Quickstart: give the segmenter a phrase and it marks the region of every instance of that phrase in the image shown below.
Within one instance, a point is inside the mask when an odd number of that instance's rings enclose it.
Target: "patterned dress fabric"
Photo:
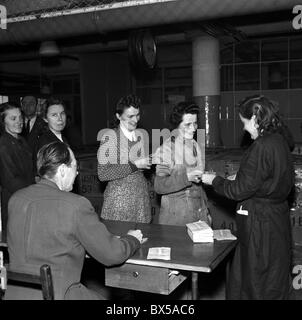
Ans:
[[[134,150],[136,145],[140,141],[129,141],[119,128],[114,130],[108,130],[102,135],[100,145],[98,152],[98,176],[101,181],[108,181],[104,194],[104,198],[101,216],[104,219],[126,221],[140,222],[147,223],[151,222],[151,205],[147,181],[143,173],[130,160],[134,161],[137,155],[131,154],[131,150]]]

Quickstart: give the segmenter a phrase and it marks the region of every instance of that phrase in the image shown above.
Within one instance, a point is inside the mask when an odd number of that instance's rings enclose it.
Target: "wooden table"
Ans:
[[[193,243],[187,233],[186,227],[138,223],[115,221],[103,221],[111,233],[118,235],[126,234],[129,229],[141,229],[144,237],[149,238],[135,254],[122,265],[112,268],[106,268],[106,276],[105,280],[107,285],[149,292],[168,294],[174,290],[186,278],[183,274],[177,275],[170,271],[176,270],[179,271],[191,272],[192,300],[198,299],[198,272],[211,273],[233,249],[236,245],[237,241],[214,241],[214,243]],[[171,260],[147,260],[148,249],[152,247],[171,247]],[[1,232],[0,234],[0,247],[7,248],[7,243],[1,242]]]
[[[153,224],[149,224],[114,221],[104,221],[109,231],[117,235],[125,234],[128,230],[136,228],[142,230],[143,236],[148,238],[148,241],[141,246],[141,247],[124,265],[113,268],[106,269],[106,283],[110,275],[111,286],[119,286],[124,281],[131,280],[136,283],[139,272],[135,268],[143,268],[143,273],[147,270],[147,280],[150,286],[154,280],[156,282],[156,274],[153,273],[157,270],[161,271],[160,276],[164,282],[164,274],[168,277],[171,273],[166,271],[163,275],[163,270],[172,270],[187,271],[191,273],[192,295],[192,299],[197,299],[198,295],[198,273],[203,272],[208,273],[212,272],[233,249],[236,245],[237,241],[214,241],[214,243],[193,243],[188,234],[186,227]],[[152,247],[171,247],[171,260],[147,260],[148,249]],[[152,292],[152,289],[148,291],[148,283],[146,289],[142,288],[139,289],[143,291]]]

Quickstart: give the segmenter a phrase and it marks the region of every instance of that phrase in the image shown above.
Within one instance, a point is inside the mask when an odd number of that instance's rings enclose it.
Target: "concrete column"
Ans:
[[[206,147],[216,147],[222,145],[221,141],[219,123],[220,93],[220,73],[219,50],[219,40],[208,35],[195,35],[192,39],[192,54],[193,88],[193,99],[201,107],[199,128],[205,129],[205,143]]]

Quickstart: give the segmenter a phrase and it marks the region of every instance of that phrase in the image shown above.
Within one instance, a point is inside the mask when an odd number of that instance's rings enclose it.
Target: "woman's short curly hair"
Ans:
[[[258,128],[259,135],[263,135],[266,132],[274,132],[278,131],[283,124],[279,114],[278,104],[265,97],[261,95],[254,95],[245,98],[241,101],[239,103],[237,106],[239,113],[242,117],[247,119],[251,119],[254,114],[255,116],[255,120],[259,127]]]
[[[129,94],[129,95],[123,97],[117,102],[115,113],[117,113],[121,116],[125,109],[132,107],[138,109],[141,107],[141,102],[140,98],[133,94]]]
[[[63,106],[64,110],[66,110],[65,105],[65,103],[60,99],[55,97],[51,97],[47,99],[45,103],[45,109],[44,114],[45,112],[44,117],[46,118],[48,111],[49,108],[54,105],[59,105]]]
[[[178,104],[174,106],[172,113],[170,115],[170,122],[174,128],[177,128],[179,125],[183,120],[183,115],[188,114],[196,114],[198,117],[199,111],[199,106],[194,103],[195,102],[187,101],[182,101],[184,102],[179,102]]]
[[[115,115],[118,114],[121,116],[125,110],[126,109],[132,107],[139,109],[141,108],[141,101],[139,97],[133,94],[129,94],[129,95],[122,97],[118,102],[116,106],[115,113]],[[111,124],[113,127],[117,127],[118,126],[120,121],[114,115],[114,119]]]

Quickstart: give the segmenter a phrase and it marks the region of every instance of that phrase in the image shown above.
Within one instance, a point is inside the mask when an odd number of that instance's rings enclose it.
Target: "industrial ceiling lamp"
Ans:
[[[40,64],[40,94],[43,96],[47,96],[51,94],[51,90],[49,80],[48,81],[47,75],[43,74],[42,58],[41,57]]]
[[[55,41],[43,41],[40,46],[39,52],[40,56],[45,57],[53,57],[59,55],[60,51]]]

